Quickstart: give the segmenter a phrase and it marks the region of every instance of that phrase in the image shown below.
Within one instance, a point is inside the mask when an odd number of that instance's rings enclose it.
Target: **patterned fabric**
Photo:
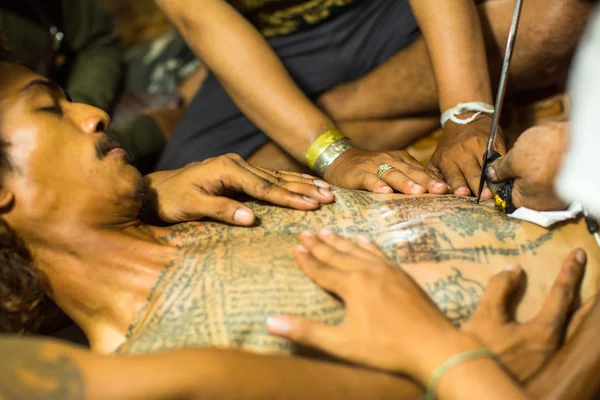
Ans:
[[[269,37],[284,35],[308,28],[331,18],[342,12],[344,8],[363,0],[230,0],[231,4],[254,24],[264,36]]]

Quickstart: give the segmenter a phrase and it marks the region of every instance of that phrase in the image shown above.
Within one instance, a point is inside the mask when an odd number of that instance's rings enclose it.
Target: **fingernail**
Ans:
[[[442,190],[440,189],[444,189],[446,188],[446,184],[445,184],[441,182],[438,182],[433,185],[435,189]]]
[[[454,193],[456,195],[462,196],[463,195],[468,195],[470,192],[468,188],[466,187],[462,187],[462,186],[458,188],[457,188]]]
[[[320,180],[315,180],[313,181],[314,185],[315,185],[321,188],[327,189],[331,187],[327,182]]]
[[[332,235],[333,232],[328,228],[324,228],[320,230],[320,234],[324,236],[328,236]]]
[[[380,189],[381,193],[382,192],[390,193],[394,191],[393,190],[390,186],[381,186]]]
[[[486,188],[484,188],[482,192],[482,197],[492,197],[492,193],[490,189]]]
[[[577,261],[581,264],[584,264],[586,261],[586,255],[584,251],[582,250],[578,250],[575,257]]]
[[[360,236],[357,238],[357,242],[361,244],[370,244],[371,242],[371,241],[368,237],[364,236]]]
[[[308,249],[302,245],[299,245],[295,248],[299,251],[303,253],[308,253]]]
[[[498,178],[495,169],[492,167],[487,167],[486,172],[486,177],[493,181],[497,181]]]
[[[234,221],[239,224],[249,224],[253,222],[254,220],[254,216],[251,210],[244,208],[239,208],[234,214]]]
[[[313,204],[317,204],[318,202],[318,201],[308,196],[303,196],[304,200]]]
[[[301,231],[301,236],[309,238],[313,238],[314,236],[314,234],[312,232],[308,231],[303,231],[302,233]]]
[[[506,272],[507,271],[512,272],[519,272],[521,269],[519,265],[515,264],[510,264],[505,267]]]
[[[329,196],[333,193],[331,191],[323,188],[320,188],[318,189],[321,194],[327,196]]]
[[[311,175],[307,174],[301,174],[302,177],[310,179],[316,180],[317,178]]]
[[[415,191],[420,192],[425,190],[426,189],[422,186],[418,184],[414,183],[412,183],[411,186],[414,192]]]
[[[279,319],[274,317],[271,317],[267,318],[266,324],[270,332],[281,334],[286,334],[290,331],[291,327],[291,325],[287,320]]]

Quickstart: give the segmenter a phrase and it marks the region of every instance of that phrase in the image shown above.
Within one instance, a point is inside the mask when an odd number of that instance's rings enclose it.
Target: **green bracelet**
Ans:
[[[495,358],[495,354],[490,350],[486,348],[468,351],[454,355],[447,360],[440,366],[435,369],[430,379],[427,389],[427,394],[420,399],[423,400],[436,400],[436,392],[439,380],[443,375],[445,373],[453,367],[462,362],[478,358],[489,357]]]

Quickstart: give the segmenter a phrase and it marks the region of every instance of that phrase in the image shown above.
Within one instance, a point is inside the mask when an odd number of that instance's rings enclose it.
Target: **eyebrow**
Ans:
[[[71,99],[67,92],[63,90],[59,84],[53,81],[41,79],[36,79],[29,82],[20,89],[20,93],[25,94],[29,92],[41,89],[44,89],[51,94],[55,95],[57,94],[64,95],[69,102]]]

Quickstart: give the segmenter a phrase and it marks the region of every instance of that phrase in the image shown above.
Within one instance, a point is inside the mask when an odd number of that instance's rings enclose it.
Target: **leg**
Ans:
[[[425,43],[421,38],[361,78],[339,86],[324,94],[319,100],[320,105],[337,121],[390,118],[397,118],[437,109],[438,97],[435,79]],[[581,34],[592,7],[591,3],[584,0],[563,0],[552,2],[541,0],[530,0],[525,3],[511,70],[511,87],[513,91],[543,87],[553,83],[559,72],[559,67],[574,49]],[[497,82],[515,0],[488,0],[479,6],[489,58],[492,80]]]

